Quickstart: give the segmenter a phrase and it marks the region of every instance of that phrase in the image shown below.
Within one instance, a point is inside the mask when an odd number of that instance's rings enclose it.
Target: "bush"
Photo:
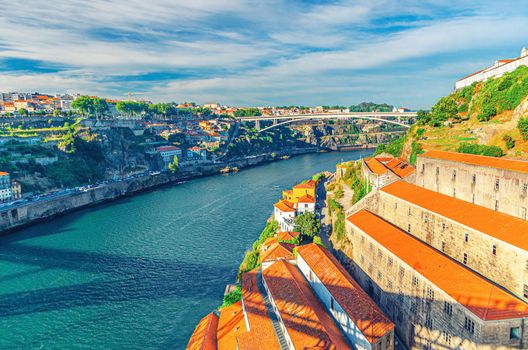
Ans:
[[[478,114],[477,119],[480,121],[487,121],[497,114],[497,110],[491,99],[488,99],[483,103],[481,112]]]
[[[317,236],[314,236],[313,239],[313,243],[317,244],[324,247],[325,246],[323,242],[322,241],[321,237]]]
[[[528,116],[525,117],[521,118],[520,118],[518,122],[517,127],[521,134],[521,135],[525,141],[528,140]]]
[[[501,148],[497,146],[491,146],[475,144],[465,143],[461,143],[458,148],[457,151],[461,153],[481,155],[487,156],[498,157],[503,157],[503,152]]]
[[[242,295],[241,286],[237,285],[235,290],[225,295],[224,294],[223,302],[220,308],[226,307],[231,305],[241,300],[242,299]]]
[[[313,237],[319,234],[321,227],[321,225],[315,214],[310,212],[306,212],[297,216],[295,219],[295,231],[299,232],[304,236],[309,237]]]
[[[505,140],[506,147],[507,149],[511,149],[515,147],[515,140],[509,135],[504,135],[503,140],[504,142]]]

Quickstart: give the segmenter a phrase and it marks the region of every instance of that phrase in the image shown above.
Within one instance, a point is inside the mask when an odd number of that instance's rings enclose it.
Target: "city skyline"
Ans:
[[[516,57],[522,47],[528,45],[523,29],[528,21],[528,9],[519,1],[496,3],[484,1],[477,4],[467,1],[406,1],[403,5],[395,1],[342,1],[332,2],[306,1],[254,3],[246,1],[218,1],[202,0],[187,4],[153,0],[146,4],[121,1],[83,3],[75,1],[54,1],[54,16],[47,16],[48,9],[41,6],[12,6],[0,16],[0,48],[0,78],[2,90],[37,91],[48,93],[76,92],[125,99],[128,91],[141,92],[145,99],[164,101],[218,102],[231,105],[336,104],[353,104],[365,101],[383,102],[415,108],[428,108],[441,96],[452,90],[455,81],[465,75],[493,63],[494,59]]]

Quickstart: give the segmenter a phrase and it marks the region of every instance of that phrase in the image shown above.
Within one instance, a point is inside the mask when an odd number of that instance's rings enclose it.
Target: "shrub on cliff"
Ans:
[[[241,286],[237,285],[234,291],[231,292],[223,296],[223,302],[220,308],[223,308],[231,305],[241,300],[242,299],[242,295]]]
[[[520,118],[518,122],[517,127],[520,132],[522,136],[524,141],[528,140],[528,116],[525,117],[521,118]]]
[[[477,144],[463,143],[458,146],[457,151],[461,153],[473,154],[480,155],[496,157],[503,157],[503,152],[501,148],[497,146],[490,146]]]

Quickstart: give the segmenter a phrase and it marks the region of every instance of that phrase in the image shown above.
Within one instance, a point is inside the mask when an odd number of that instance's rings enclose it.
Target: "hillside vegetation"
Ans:
[[[417,155],[428,149],[432,149],[485,155],[499,157],[506,156],[510,158],[528,158],[528,67],[522,66],[516,70],[499,78],[476,83],[454,92],[447,96],[440,98],[430,111],[419,111],[417,123],[411,128],[405,136],[386,145],[380,146],[376,153],[386,152],[398,156],[402,156],[414,163]]]

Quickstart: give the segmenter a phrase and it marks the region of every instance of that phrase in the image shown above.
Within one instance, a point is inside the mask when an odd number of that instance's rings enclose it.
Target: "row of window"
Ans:
[[[527,196],[528,192],[528,183],[523,183],[522,186],[522,194]],[[498,177],[495,182],[495,186],[494,187],[497,192],[500,188],[500,180]],[[476,174],[472,174],[472,178],[471,182],[473,185],[476,184],[477,179],[477,175]],[[457,176],[457,172],[456,170],[452,170],[452,175],[451,180],[455,181]],[[438,176],[440,173],[440,167],[436,167],[436,175]],[[425,164],[422,164],[422,174],[425,170]]]

